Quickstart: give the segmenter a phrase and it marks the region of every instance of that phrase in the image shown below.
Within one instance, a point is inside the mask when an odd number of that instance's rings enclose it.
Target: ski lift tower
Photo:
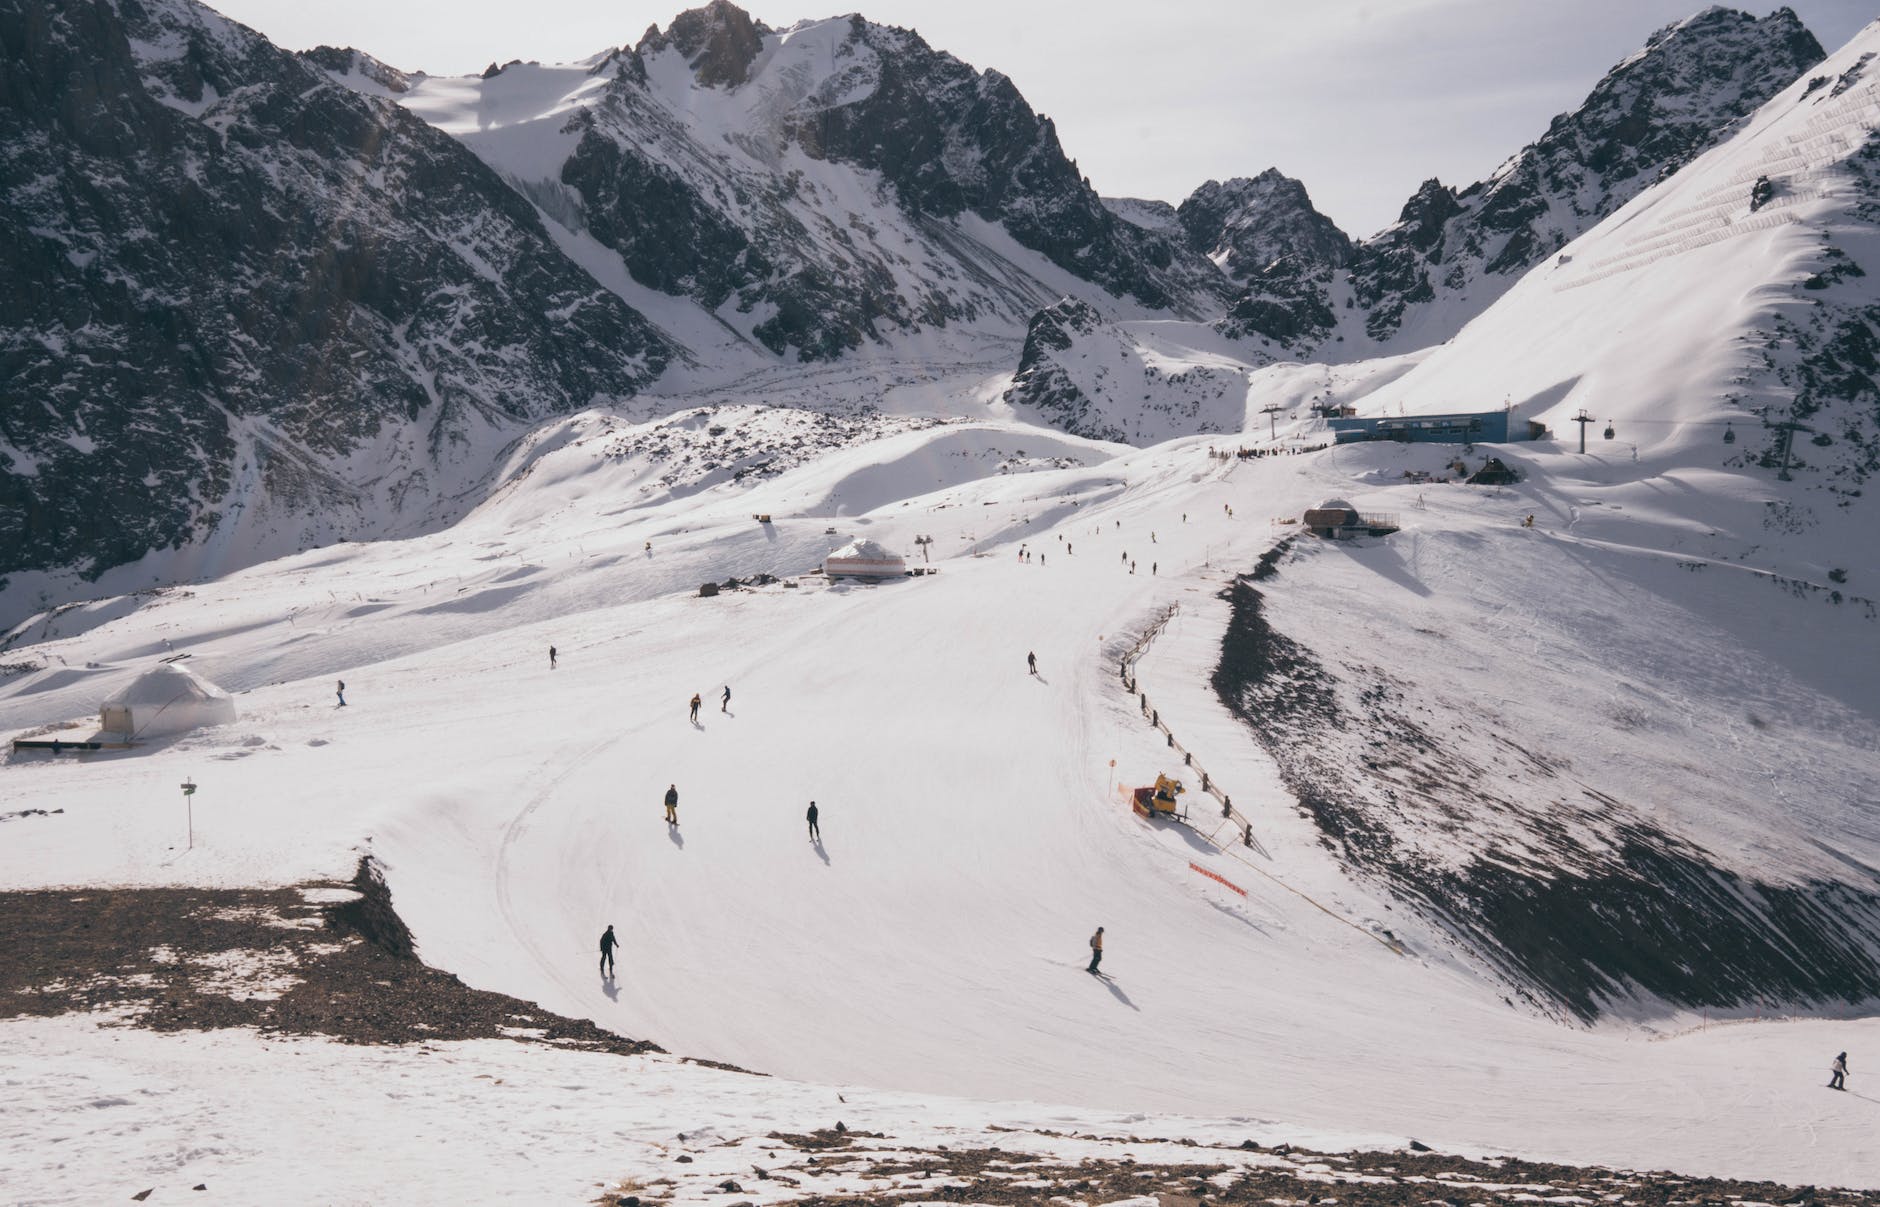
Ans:
[[[1262,407],[1262,412],[1268,415],[1269,423],[1270,440],[1276,444],[1276,413],[1282,409],[1279,404],[1275,403]]]
[[[1580,425],[1579,448],[1579,453],[1584,454],[1586,450],[1585,442],[1587,426],[1597,421],[1582,407],[1577,414],[1568,420]]]
[[[1777,476],[1780,481],[1792,481],[1790,472],[1791,452],[1794,433],[1798,430],[1811,432],[1815,430],[1808,425],[1790,419],[1781,421],[1767,421],[1767,426],[1779,433],[1777,440],[1777,449],[1781,467]]]

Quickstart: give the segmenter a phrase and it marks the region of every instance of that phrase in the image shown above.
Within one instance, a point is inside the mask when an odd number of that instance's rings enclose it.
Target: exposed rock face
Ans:
[[[1235,306],[1223,328],[1239,335],[1265,335],[1294,355],[1342,360],[1443,342],[1525,273],[1650,185],[1734,132],[1741,120],[1823,57],[1820,45],[1786,7],[1760,19],[1730,9],[1712,8],[1654,34],[1645,47],[1609,72],[1575,111],[1556,117],[1544,134],[1505,163],[1492,178],[1456,192],[1429,180],[1406,205],[1398,223],[1353,248],[1345,272],[1355,304],[1333,334],[1308,327],[1291,336],[1257,326],[1257,306]],[[1295,256],[1302,277],[1286,290],[1299,296],[1318,289],[1309,279],[1324,260]],[[1269,274],[1250,288],[1268,296],[1279,287]],[[1191,203],[1199,214],[1210,212],[1199,191]]]
[[[1253,179],[1237,178],[1224,183],[1209,180],[1180,205],[1177,216],[1191,247],[1212,259],[1228,276],[1243,282],[1286,255],[1302,266],[1342,267],[1350,255],[1350,239],[1329,219],[1314,208],[1302,183],[1270,168]]]
[[[1224,333],[1237,337],[1253,337],[1286,346],[1321,343],[1337,328],[1337,314],[1328,298],[1333,276],[1330,267],[1303,265],[1291,257],[1281,257],[1250,276],[1245,289],[1218,326]]]
[[[1036,313],[1030,325],[1018,371],[1003,398],[1008,404],[1030,410],[1037,419],[1079,436],[1145,445],[1181,435],[1241,430],[1245,414],[1246,383],[1242,369],[1233,363],[1183,365],[1172,370],[1166,357],[1132,327],[1110,322],[1094,307],[1074,299],[1065,299]]]
[[[763,37],[771,31],[726,0],[712,0],[707,6],[680,13],[663,34],[655,28],[649,30],[637,49],[643,55],[670,47],[677,51],[693,69],[701,86],[740,85],[748,80],[750,67],[763,47]]]
[[[1036,312],[1029,325],[1019,365],[1005,400],[1033,408],[1061,430],[1098,439],[1123,440],[1126,434],[1114,426],[1091,422],[1092,401],[1052,353],[1070,351],[1081,338],[1091,336],[1105,326],[1102,316],[1091,306],[1070,298]]]
[[[638,282],[698,301],[775,353],[823,360],[892,335],[937,326],[1001,322],[1012,328],[1057,294],[984,240],[968,220],[977,219],[1102,291],[1146,307],[1212,313],[1223,301],[1224,283],[1176,237],[1122,222],[1105,207],[1063,152],[1051,121],[1033,112],[1010,80],[995,72],[979,72],[910,33],[848,17],[771,32],[722,0],[652,30],[610,67],[616,75],[602,99],[571,119],[579,141],[551,184],[566,189],[568,219],[619,253]],[[855,208],[857,191],[876,194],[865,209]],[[500,168],[502,148],[485,151]]]
[[[362,523],[349,505],[392,523],[488,468],[489,440],[478,433],[633,392],[662,368],[667,348],[636,314],[559,254],[530,206],[457,143],[389,103],[348,92],[246,29],[184,0],[0,0],[0,280],[0,522],[0,572],[71,565],[92,573],[257,517],[243,512],[268,509],[286,547]]]

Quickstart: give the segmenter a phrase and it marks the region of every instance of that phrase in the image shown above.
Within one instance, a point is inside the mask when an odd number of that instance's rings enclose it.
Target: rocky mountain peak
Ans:
[[[1820,45],[1788,8],[1762,18],[1714,6],[1659,30],[1597,83],[1579,107],[1555,117],[1541,136],[1506,161],[1492,177],[1456,192],[1434,180],[1424,182],[1406,204],[1397,223],[1353,248],[1346,263],[1357,310],[1321,338],[1346,341],[1340,353],[1347,356],[1442,341],[1483,310],[1525,273],[1642,191],[1732,134],[1746,117],[1823,57]],[[1322,314],[1330,296],[1312,282],[1321,275],[1304,263],[1298,280],[1282,282],[1269,272],[1241,277],[1252,304],[1233,308],[1235,332],[1282,340],[1292,355],[1324,354],[1325,347],[1310,342],[1320,328],[1282,316],[1291,334],[1261,329],[1275,296],[1312,301],[1311,311]]]
[[[409,91],[412,83],[412,75],[392,67],[366,53],[353,48],[344,48],[322,45],[299,53],[299,58],[334,77],[355,76],[376,84],[390,94],[402,94]]]
[[[664,34],[652,26],[636,48],[642,56],[670,47],[678,51],[693,68],[699,83],[707,87],[740,85],[748,80],[750,68],[762,49],[764,36],[772,31],[728,0],[711,0],[707,5],[677,14]]]
[[[1333,222],[1314,208],[1303,184],[1271,167],[1255,177],[1205,182],[1177,209],[1177,218],[1191,248],[1213,259],[1229,276],[1243,281],[1283,256],[1302,264],[1340,266],[1349,256],[1350,240]]]

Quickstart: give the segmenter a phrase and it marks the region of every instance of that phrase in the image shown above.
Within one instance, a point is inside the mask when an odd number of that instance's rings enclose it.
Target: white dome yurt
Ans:
[[[164,736],[234,721],[237,715],[234,701],[228,693],[177,664],[163,664],[145,672],[103,702],[101,710],[101,738],[129,741]]]
[[[905,576],[907,568],[904,559],[876,542],[861,538],[856,538],[826,556],[823,566],[824,573],[831,578],[842,576],[873,579]]]

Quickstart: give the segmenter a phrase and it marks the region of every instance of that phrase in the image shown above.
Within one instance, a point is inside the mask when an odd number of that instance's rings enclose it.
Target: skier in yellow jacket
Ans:
[[[1099,926],[1089,940],[1089,944],[1091,951],[1091,959],[1087,971],[1091,973],[1098,973],[1099,967],[1103,954],[1103,942],[1104,928]]]

